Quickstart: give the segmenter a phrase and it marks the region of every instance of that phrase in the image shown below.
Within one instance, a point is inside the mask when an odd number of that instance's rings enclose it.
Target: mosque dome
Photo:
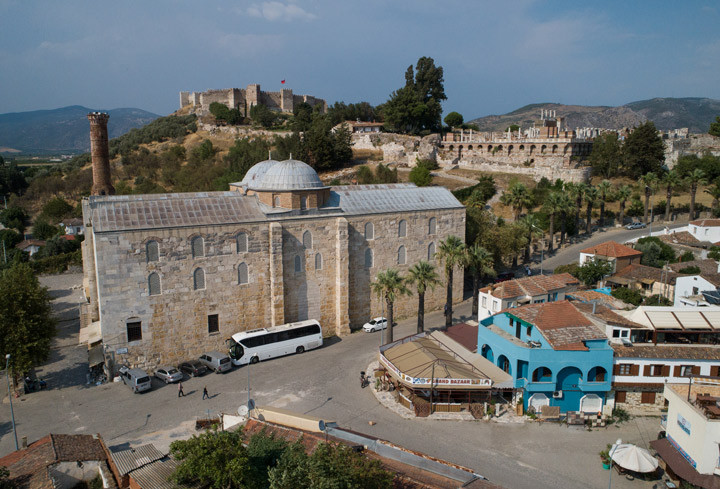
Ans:
[[[262,174],[258,174],[253,181],[245,182],[251,172],[258,166],[268,162],[261,162],[251,168],[242,183],[246,183],[249,189],[260,191],[285,191],[304,190],[325,188],[316,171],[306,163],[293,159],[289,159],[269,165],[265,171],[261,170]]]
[[[248,170],[241,183],[242,186],[247,187],[253,187],[257,185],[262,179],[266,172],[274,165],[279,162],[273,159],[269,159],[257,163]]]

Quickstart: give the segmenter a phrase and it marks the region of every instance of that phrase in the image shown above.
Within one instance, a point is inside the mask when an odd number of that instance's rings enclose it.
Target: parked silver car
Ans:
[[[173,367],[165,366],[161,366],[154,371],[154,376],[167,384],[181,381],[183,378],[183,374],[177,368]]]
[[[631,230],[637,229],[641,229],[646,227],[646,224],[641,222],[633,222],[627,225],[626,224],[626,229]]]
[[[151,379],[145,371],[141,369],[131,369],[126,366],[121,366],[119,370],[119,374],[123,382],[131,388],[134,393],[143,392],[152,389]]]

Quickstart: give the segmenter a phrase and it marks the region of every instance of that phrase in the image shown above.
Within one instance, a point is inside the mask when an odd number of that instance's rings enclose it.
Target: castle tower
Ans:
[[[93,183],[91,193],[93,195],[115,195],[115,190],[111,183],[107,124],[109,117],[108,113],[92,112],[87,115],[90,125],[91,152]]]

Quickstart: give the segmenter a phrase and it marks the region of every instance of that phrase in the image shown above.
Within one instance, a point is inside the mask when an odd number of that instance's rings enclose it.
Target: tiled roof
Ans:
[[[662,241],[671,244],[682,244],[694,246],[702,242],[696,238],[691,234],[688,231],[674,232],[664,235],[660,235],[659,238]]]
[[[720,219],[698,219],[700,220],[695,220],[690,222],[690,224],[700,227],[716,227],[720,226]]]
[[[46,242],[42,240],[30,239],[26,240],[24,240],[17,244],[16,248],[23,250],[31,246],[36,246],[41,247],[46,245]]]
[[[446,209],[465,208],[447,188],[439,186],[423,187],[417,187],[413,184],[403,183],[399,184],[333,186],[327,206],[332,207],[340,207],[344,213],[350,215]]]
[[[605,334],[589,319],[583,315],[573,303],[565,301],[532,304],[505,310],[504,313],[511,315],[535,326],[546,339],[552,348],[556,350],[588,350],[583,342],[587,340],[598,340],[606,338]]]
[[[720,360],[720,346],[691,346],[669,345],[644,345],[622,346],[613,344],[612,347],[615,353],[615,357],[626,358],[678,359],[701,360]]]
[[[631,264],[616,272],[612,277],[618,277],[637,281],[646,280],[652,280],[656,282],[660,282],[667,283],[671,285],[675,285],[677,277],[681,275],[673,271],[669,271],[663,272],[662,269],[639,264]]]
[[[614,326],[620,326],[635,329],[647,329],[642,325],[634,322],[614,312],[608,307],[598,304],[595,307],[595,311],[593,314],[593,304],[574,302],[575,307],[588,317],[594,317],[606,324]]]
[[[574,286],[579,285],[580,281],[568,273],[553,275],[539,275],[531,276],[505,281],[493,286],[483,288],[481,292],[486,293],[490,292],[493,297],[504,299],[527,296],[532,297],[540,295],[545,295],[553,291],[559,290],[569,286]]]
[[[586,290],[582,291],[575,291],[566,293],[566,297],[581,302],[586,302],[595,301],[600,304],[602,304],[612,309],[623,309],[634,306],[612,296],[595,290]]]
[[[621,244],[614,241],[609,241],[607,242],[592,246],[582,250],[581,253],[617,258],[642,255],[642,252]]]
[[[719,273],[718,272],[719,263],[712,259],[706,259],[702,260],[695,260],[670,264],[669,266],[672,270],[677,271],[689,267],[698,267],[702,275],[708,274],[710,275]]]
[[[202,487],[186,484],[179,485],[169,479],[180,464],[174,458],[166,457],[133,470],[130,474],[130,478],[142,489],[176,489],[179,487]]]
[[[112,459],[121,475],[127,474],[134,470],[161,459],[166,455],[161,452],[152,444],[148,444],[134,448],[113,452],[111,454]]]
[[[478,325],[472,325],[465,323],[461,323],[450,326],[445,332],[445,334],[455,341],[457,342],[470,351],[475,353],[477,350],[478,334]]]
[[[82,226],[84,221],[80,218],[71,218],[69,219],[64,219],[60,224],[67,226]]]

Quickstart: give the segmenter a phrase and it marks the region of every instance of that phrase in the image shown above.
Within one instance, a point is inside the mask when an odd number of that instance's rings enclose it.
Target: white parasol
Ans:
[[[651,455],[649,451],[632,444],[614,444],[610,450],[612,460],[624,469],[640,473],[647,473],[655,471],[658,466],[658,461],[655,457]]]

